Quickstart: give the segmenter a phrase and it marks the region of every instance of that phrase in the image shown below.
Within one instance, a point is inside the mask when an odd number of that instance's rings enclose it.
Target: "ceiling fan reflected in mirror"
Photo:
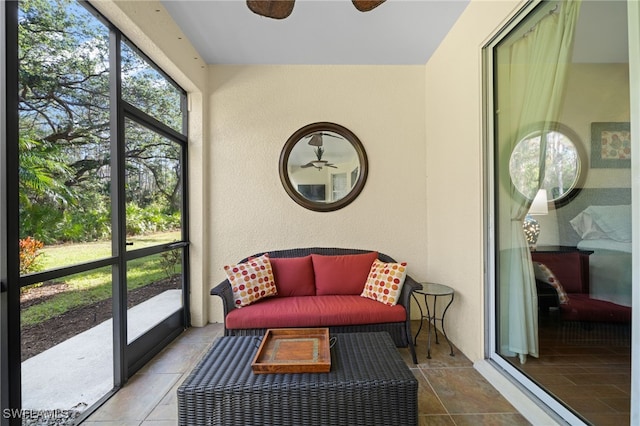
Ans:
[[[338,136],[336,136],[330,133],[321,132],[317,132],[310,135],[310,139],[308,143],[309,145],[319,147],[323,146],[323,136],[333,137],[334,138],[339,139],[343,139]]]
[[[325,151],[325,149],[321,146],[317,146],[314,150],[317,159],[307,163],[301,166],[301,168],[315,167],[319,172],[323,167],[338,168],[334,164],[330,163],[326,160],[323,160],[322,157]],[[310,146],[313,140],[313,136],[309,142]],[[321,138],[320,141],[321,144]]]
[[[295,0],[247,0],[247,5],[250,10],[258,15],[275,19],[283,19],[288,17],[293,11]],[[358,11],[365,12],[372,10],[384,2],[386,0],[351,0]]]

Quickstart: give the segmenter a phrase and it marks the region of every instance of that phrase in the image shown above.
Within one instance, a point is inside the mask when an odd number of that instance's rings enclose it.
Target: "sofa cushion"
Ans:
[[[278,328],[293,327],[325,327],[345,325],[375,324],[379,323],[402,322],[406,320],[406,309],[401,305],[389,306],[358,295],[327,295],[323,296],[309,296],[278,298],[268,298],[240,309],[236,309],[229,312],[225,319],[226,329]]]
[[[277,293],[278,297],[303,296],[311,296],[315,295],[315,280],[312,260],[310,255],[304,257],[282,258],[270,258],[272,268],[277,289]]]
[[[362,254],[328,256],[312,254],[312,258],[315,277],[316,295],[361,295],[372,264],[378,258],[378,252],[370,252]]]
[[[611,302],[590,298],[588,294],[571,294],[571,298],[567,304],[560,305],[563,320],[568,321],[618,322],[627,323],[631,321],[631,307],[619,305]]]
[[[232,288],[235,306],[239,308],[249,305],[263,298],[277,294],[277,289],[275,283],[271,266],[268,255],[266,254],[256,258],[251,259],[244,263],[223,266]]]
[[[363,290],[361,296],[392,306],[397,304],[406,276],[406,263],[385,263],[376,259],[371,266],[369,274]]]

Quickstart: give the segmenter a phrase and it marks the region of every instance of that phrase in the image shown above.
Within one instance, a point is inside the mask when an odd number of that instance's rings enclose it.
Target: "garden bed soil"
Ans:
[[[22,347],[22,362],[82,332],[95,326],[104,321],[112,318],[112,299],[106,300],[76,308],[38,324],[23,327],[21,331]],[[127,302],[129,308],[167,290],[181,288],[181,281],[179,276],[158,281],[127,293]],[[59,293],[66,291],[67,287],[66,283],[49,283],[29,290],[21,295],[21,309],[25,309],[30,306],[41,303],[54,297]]]

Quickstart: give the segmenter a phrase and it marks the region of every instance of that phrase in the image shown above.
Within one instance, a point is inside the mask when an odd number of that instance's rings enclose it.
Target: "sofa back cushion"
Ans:
[[[372,252],[360,254],[327,256],[322,255],[312,254],[312,258],[315,277],[316,295],[361,295],[370,270],[373,263],[378,258],[378,252]]]
[[[315,295],[315,279],[311,255],[303,257],[281,258],[270,258],[272,268],[277,289],[277,293],[279,297],[303,296],[311,296]]]

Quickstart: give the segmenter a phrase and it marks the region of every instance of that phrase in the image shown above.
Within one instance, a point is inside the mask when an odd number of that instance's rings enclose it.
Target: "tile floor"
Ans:
[[[432,359],[426,359],[426,334],[423,330],[418,340],[418,365],[413,364],[408,349],[399,349],[403,357],[419,381],[419,417],[421,426],[432,425],[529,425],[528,421],[474,369],[471,362],[456,349],[454,357],[450,356],[448,346],[441,341],[439,345],[432,344]],[[210,346],[215,338],[223,334],[222,324],[211,324],[204,328],[190,328],[159,354],[146,366],[133,376],[126,386],[83,422],[83,426],[160,426],[177,424],[177,389],[200,358]]]
[[[524,366],[514,361],[514,365],[546,388],[567,405],[579,413],[590,423],[600,426],[630,425],[631,395],[631,356],[630,327],[626,325],[601,323],[583,324],[572,322],[562,322],[552,317],[546,318],[542,316],[539,330],[540,358],[531,358]]]

